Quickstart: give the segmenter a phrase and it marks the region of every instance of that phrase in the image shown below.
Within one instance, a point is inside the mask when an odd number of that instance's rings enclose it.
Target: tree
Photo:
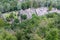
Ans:
[[[20,10],[21,8],[21,3],[19,1],[17,4],[17,9]]]
[[[33,7],[36,8],[38,7],[38,3],[35,1],[33,1]]]
[[[48,32],[47,32],[46,36],[46,40],[60,40],[57,38],[59,38],[58,34],[59,36],[58,29],[54,28],[53,28]]]
[[[39,34],[30,34],[31,38],[30,36],[30,40],[44,40],[39,36],[37,35]]]
[[[19,19],[14,19],[15,24],[16,23],[19,23]]]
[[[0,20],[0,27],[6,26],[5,25],[5,23],[3,19],[1,17]]]
[[[26,18],[27,20],[27,15],[22,15],[21,13],[21,18],[25,20]]]
[[[2,15],[1,16],[2,13],[0,11],[0,19]]]
[[[10,9],[10,4],[8,3],[4,3],[4,9],[5,11],[9,11]]]
[[[50,1],[49,8],[48,10],[51,11],[52,9],[52,1]]]
[[[4,6],[0,4],[0,12],[4,12]]]
[[[17,40],[17,38],[15,36],[8,32],[4,30],[0,30],[3,32],[0,32],[0,40]]]
[[[26,2],[21,4],[21,7],[23,10],[27,9],[27,5]]]

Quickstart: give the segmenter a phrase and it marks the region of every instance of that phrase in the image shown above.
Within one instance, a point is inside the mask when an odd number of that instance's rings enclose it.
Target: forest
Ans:
[[[0,40],[60,40],[60,4],[60,0],[0,0]],[[21,9],[24,10],[31,8],[34,9],[32,8],[36,9],[41,7],[47,7],[48,8],[47,13],[48,14],[44,14],[40,16],[39,17],[35,11],[36,14],[32,14],[31,18],[29,19],[27,19],[28,16],[24,14],[23,16],[23,12],[21,15],[19,12]],[[53,12],[49,13],[52,9],[53,8],[57,8],[55,9],[59,10],[59,14],[58,12]],[[43,13],[42,11],[41,14]]]

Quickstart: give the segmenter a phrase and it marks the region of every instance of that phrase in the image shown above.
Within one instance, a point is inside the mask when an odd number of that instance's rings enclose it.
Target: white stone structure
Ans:
[[[51,12],[50,10],[49,12],[47,7],[39,7],[41,8],[38,8],[34,9],[36,8],[31,8],[23,10],[22,9],[18,12],[15,14],[20,14],[27,15],[27,19],[28,19],[32,18],[32,14],[35,14],[39,16],[44,15],[49,13],[47,12],[51,13],[55,12],[60,13],[60,10],[56,9],[57,8],[52,8]],[[5,13],[1,15],[5,18],[6,16],[7,15],[11,13]],[[20,18],[20,17],[21,16],[17,17]]]
[[[38,9],[31,8],[24,10],[20,10],[19,14],[27,15],[27,19],[32,18],[32,14],[35,14],[39,16],[44,15],[49,13],[47,12],[51,13],[55,12],[60,13],[60,10],[55,9],[57,8],[52,8],[51,12],[50,10],[49,12],[47,7],[42,7],[40,8],[36,8]]]

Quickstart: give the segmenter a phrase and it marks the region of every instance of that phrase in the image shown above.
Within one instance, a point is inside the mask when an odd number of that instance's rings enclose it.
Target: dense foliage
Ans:
[[[37,7],[49,7],[50,6],[50,7],[56,7],[57,8],[60,9],[60,1],[59,0],[37,0],[37,1],[36,0],[25,0],[25,1],[21,2],[19,0],[0,0],[0,12],[10,12],[10,11],[20,10],[20,9],[23,9],[24,10],[24,9],[28,9],[28,8],[37,8]],[[52,5],[51,4],[52,4]],[[51,6],[50,5],[51,5]]]
[[[17,9],[16,5],[17,7],[17,0],[0,0],[0,10],[1,12],[5,12],[15,10]]]
[[[20,24],[19,19],[14,19],[15,21],[11,24],[10,25],[9,21],[4,21],[4,20],[0,18],[0,26],[1,24],[0,28],[1,26],[0,31],[0,39],[3,40],[60,40],[60,14],[56,13],[51,13],[47,14],[43,16],[38,16],[33,14],[31,19],[23,21],[22,21]],[[10,18],[14,18],[12,17],[14,16],[10,17]],[[5,22],[5,26],[4,24]],[[4,26],[3,27],[3,25],[4,25]]]
[[[27,15],[22,15],[18,14],[17,16],[17,13],[15,13],[11,12],[8,16],[7,14],[5,19],[5,15],[3,18],[2,15],[5,11],[6,12],[14,11],[22,9],[24,10],[30,8],[44,7],[48,7],[49,8],[48,12],[49,11],[53,8],[51,7],[55,7],[59,9],[60,9],[60,1],[58,0],[32,0],[34,1],[30,0],[26,0],[22,2],[21,2],[18,0],[0,0],[0,40],[60,40],[60,14],[58,13],[49,13],[45,15],[39,16],[38,16],[34,14],[32,14],[32,18],[31,19],[27,19]]]

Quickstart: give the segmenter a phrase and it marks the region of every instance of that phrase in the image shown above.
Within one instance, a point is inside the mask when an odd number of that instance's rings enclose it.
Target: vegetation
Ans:
[[[0,0],[0,11],[3,12],[12,11],[17,9],[16,5],[17,7],[17,0]]]
[[[23,21],[22,21],[20,24],[19,19],[14,19],[14,22],[11,24],[7,22],[9,21],[4,21],[4,20],[0,18],[0,26],[1,24],[0,28],[1,26],[0,31],[1,29],[0,34],[0,39],[3,40],[59,40],[60,38],[60,33],[59,35],[60,31],[60,14],[56,13],[49,13],[51,14],[47,14],[43,16],[38,16],[34,14],[33,14],[31,19]],[[5,22],[5,26],[4,24]],[[12,18],[13,18],[13,17],[12,16]],[[4,26],[3,27],[3,25],[4,25]]]
[[[30,0],[26,1],[28,0],[21,2],[18,1],[20,0],[0,0],[0,12],[4,12],[2,13],[13,11],[23,9],[23,10],[26,9],[30,8],[34,8],[43,7],[41,6],[45,7],[49,7],[49,5],[51,9],[50,3],[51,5],[52,3],[52,7],[56,7],[56,8],[60,9],[60,1],[58,0],[55,1],[55,0],[50,1],[52,0],[36,0],[38,1],[34,0]]]
[[[21,13],[21,18],[25,20],[26,18],[27,20],[27,15],[22,15]]]
[[[27,0],[26,2],[26,0],[23,2],[19,2],[19,0],[0,0],[0,40],[60,40],[60,13],[55,13],[57,12],[53,13],[49,13],[45,15],[39,16],[38,16],[34,14],[32,14],[32,18],[31,19],[27,19],[27,15],[23,15],[23,14],[18,16],[17,13],[11,12],[9,11],[14,11],[22,9],[24,10],[30,8],[37,8],[42,6],[47,7],[49,8],[49,12],[52,8],[52,7],[56,7],[56,8],[60,9],[60,1],[58,0],[57,1],[53,0],[39,0],[35,1],[37,0],[30,1],[32,0]],[[6,12],[10,12],[9,16],[8,13],[7,15],[2,17],[2,14]],[[20,18],[21,16],[21,20]],[[57,2],[57,3],[56,4],[56,2]],[[21,22],[20,23],[20,21],[21,21]]]

